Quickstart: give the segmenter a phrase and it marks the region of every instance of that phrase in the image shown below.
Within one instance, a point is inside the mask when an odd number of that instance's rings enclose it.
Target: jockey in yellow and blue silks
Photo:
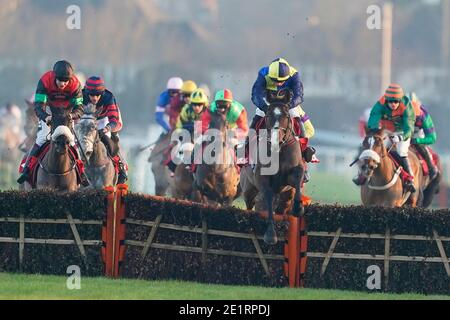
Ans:
[[[269,66],[264,67],[259,71],[258,76],[252,88],[252,101],[257,108],[250,128],[254,129],[258,121],[264,116],[268,106],[267,98],[271,93],[275,93],[283,89],[289,89],[292,93],[292,97],[290,105],[290,112],[292,117],[299,121],[301,116],[297,107],[299,107],[303,101],[303,85],[301,81],[299,72],[295,68],[291,67],[285,59],[279,58],[272,62]]]

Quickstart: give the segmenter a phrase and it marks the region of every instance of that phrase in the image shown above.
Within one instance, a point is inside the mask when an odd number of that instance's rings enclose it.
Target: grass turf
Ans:
[[[232,286],[214,285],[175,281],[152,281],[123,279],[117,280],[102,278],[81,278],[81,290],[69,290],[66,286],[67,278],[62,276],[29,275],[0,273],[0,300],[33,300],[37,299],[52,300],[68,299],[73,300],[96,300],[100,299],[113,300],[217,300],[343,300],[401,300],[450,299],[450,296],[427,296],[416,294],[391,294],[310,289],[269,288],[245,286]]]

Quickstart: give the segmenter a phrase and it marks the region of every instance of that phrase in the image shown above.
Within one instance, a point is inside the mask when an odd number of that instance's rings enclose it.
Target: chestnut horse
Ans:
[[[419,160],[415,154],[410,150],[408,156],[414,176],[414,185],[417,191],[415,193],[405,192],[402,181],[400,177],[400,168],[397,168],[393,159],[389,156],[389,152],[385,144],[390,137],[382,130],[380,131],[367,135],[363,143],[363,150],[359,158],[359,163],[362,175],[367,178],[367,182],[361,188],[361,197],[363,205],[368,206],[400,207],[406,204],[416,207],[423,200],[423,192],[426,182],[423,176]]]
[[[209,129],[214,129],[206,133],[206,135],[210,141],[205,143],[205,147],[203,153],[202,163],[197,165],[194,175],[194,200],[200,202],[211,202],[230,206],[235,198],[240,195],[239,181],[240,177],[239,171],[235,164],[234,157],[235,155],[233,146],[231,146],[227,138],[229,127],[226,119],[226,115],[216,113],[212,113]],[[206,161],[208,155],[211,156],[211,161]],[[206,153],[209,149],[210,153]]]

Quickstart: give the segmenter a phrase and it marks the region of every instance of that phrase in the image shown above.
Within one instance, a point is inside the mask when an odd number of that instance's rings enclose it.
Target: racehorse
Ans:
[[[68,116],[69,111],[62,108],[52,108],[51,133],[51,142],[48,151],[39,163],[40,168],[37,173],[37,180],[36,185],[37,189],[47,188],[56,189],[60,191],[76,191],[79,187],[76,169],[77,163],[70,154],[69,145],[74,145],[75,139],[70,127],[71,121]]]
[[[254,198],[257,194],[256,189],[262,194],[268,214],[268,225],[264,237],[264,241],[269,244],[277,244],[277,238],[274,225],[274,212],[273,199],[278,194],[285,204],[286,204],[292,194],[292,187],[295,191],[292,208],[290,214],[298,217],[304,214],[301,185],[304,179],[305,165],[301,152],[300,146],[295,136],[292,119],[289,112],[289,104],[284,102],[274,102],[269,105],[264,120],[267,137],[259,132],[258,156],[256,156],[256,165],[254,169],[254,176],[253,185],[257,188],[252,191],[248,189],[244,191],[244,195],[245,201],[248,207],[254,205]],[[270,162],[262,161],[260,149],[263,147],[268,151],[270,158]],[[275,170],[269,169],[275,165]]]
[[[193,143],[187,143],[183,144],[178,152],[178,158],[183,161],[176,167],[173,179],[170,183],[170,188],[172,196],[178,199],[193,200],[194,194],[194,179],[193,174],[189,168],[184,164],[192,158],[193,147]]]
[[[89,105],[85,108],[84,113],[76,127],[77,136],[79,139],[80,146],[84,155],[86,163],[85,169],[90,183],[90,187],[96,189],[102,189],[107,186],[114,186],[117,182],[118,177],[113,162],[108,153],[107,147],[105,145],[101,140],[100,135],[97,129],[97,114],[95,110],[95,106]]]
[[[167,158],[167,151],[171,142],[171,135],[169,134],[161,135],[151,152],[148,161],[152,164],[151,169],[153,173],[155,182],[155,194],[158,196],[166,196],[170,185],[170,173],[168,167],[164,163]]]
[[[240,192],[239,183],[240,176],[234,160],[235,154],[234,148],[227,139],[227,135],[229,131],[229,127],[225,114],[212,113],[209,128],[205,135],[209,141],[204,143],[202,163],[197,165],[194,175],[194,190],[195,200],[201,202],[207,202],[211,201],[223,205],[231,205],[234,199],[239,196]],[[211,161],[205,161],[207,156],[211,156]]]
[[[385,143],[389,137],[382,128],[379,132],[372,133],[367,135],[363,142],[363,151],[359,158],[361,169],[361,173],[367,178],[368,182],[361,187],[361,197],[363,205],[369,206],[399,207],[408,204],[415,208],[423,198],[423,192],[425,184],[419,160],[415,154],[410,150],[408,155],[414,176],[414,185],[417,191],[412,194],[404,190],[402,181],[400,178],[400,172],[401,168],[397,166],[387,150]]]

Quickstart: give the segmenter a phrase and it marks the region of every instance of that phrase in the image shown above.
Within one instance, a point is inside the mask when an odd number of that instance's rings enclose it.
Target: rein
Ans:
[[[295,141],[295,133],[293,129],[293,122],[290,114],[288,112],[287,116],[288,120],[288,125],[286,128],[274,127],[269,130],[275,130],[282,131],[285,133],[282,141],[279,141],[280,145],[280,149],[286,145],[288,146],[294,143]],[[268,127],[268,122],[269,118],[266,114],[265,119],[265,125],[267,129]],[[268,137],[267,141],[270,145],[272,143]],[[287,135],[289,131],[290,135]]]

